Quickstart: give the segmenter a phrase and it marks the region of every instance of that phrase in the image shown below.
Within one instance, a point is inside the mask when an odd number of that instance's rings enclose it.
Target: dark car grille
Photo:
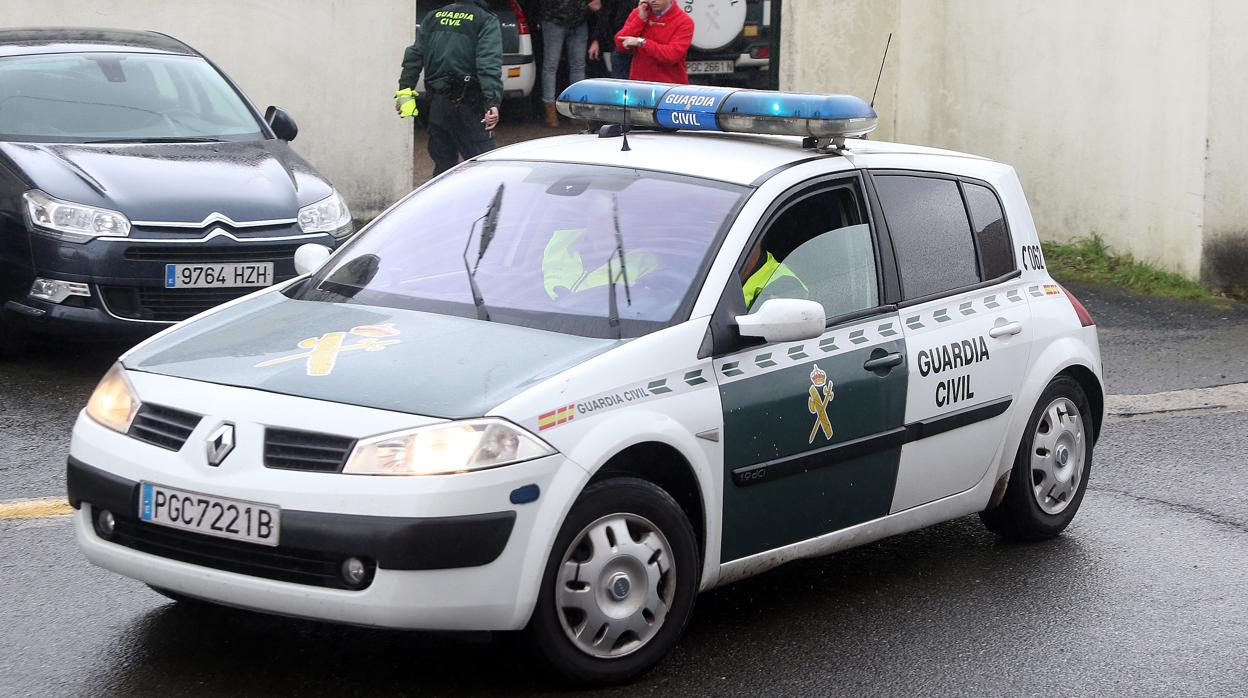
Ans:
[[[169,289],[153,287],[127,287],[101,286],[100,290],[105,303],[113,314],[126,319],[177,322],[226,302],[256,291],[258,287],[200,289]]]
[[[264,465],[269,468],[321,472],[340,472],[355,443],[355,439],[317,433],[283,429],[267,428],[265,433],[264,454]]]
[[[201,419],[200,415],[151,404],[143,404],[138,411],[127,433],[133,438],[173,451],[179,451]]]
[[[127,260],[138,261],[155,261],[167,263],[220,263],[257,261],[272,261],[277,262],[292,260],[297,245],[272,245],[250,244],[233,247],[220,247],[198,244],[187,244],[183,245],[151,245],[133,246],[126,249],[124,255]]]
[[[116,516],[114,530],[109,541],[141,552],[200,566],[279,581],[331,588],[359,590],[370,585],[376,568],[375,561],[365,560],[366,579],[360,586],[348,587],[340,576],[341,558],[314,551],[281,547],[271,547],[213,537],[140,522],[133,518]]]

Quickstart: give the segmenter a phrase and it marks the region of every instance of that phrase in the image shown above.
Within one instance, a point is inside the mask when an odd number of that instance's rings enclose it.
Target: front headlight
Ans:
[[[100,236],[128,236],[132,225],[127,217],[118,212],[64,201],[53,198],[36,189],[24,193],[23,197],[31,223],[49,236],[73,242],[85,242]]]
[[[351,224],[351,214],[344,199],[334,190],[329,197],[300,209],[298,213],[298,222],[303,232],[307,233],[326,232],[338,234],[349,231],[340,231]]]
[[[349,458],[343,472],[350,474],[383,475],[427,475],[460,473],[511,464],[553,454],[555,450],[529,433],[501,419],[485,418],[429,426],[366,439],[358,443]]]
[[[104,426],[122,433],[127,432],[141,404],[125,377],[121,363],[113,365],[100,382],[91,396],[86,408],[87,415]]]

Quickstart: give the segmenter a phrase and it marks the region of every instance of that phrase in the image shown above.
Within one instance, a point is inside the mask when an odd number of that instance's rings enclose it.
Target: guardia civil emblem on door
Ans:
[[[827,405],[834,398],[833,383],[828,377],[827,373],[821,369],[815,363],[810,374],[811,385],[808,390],[808,411],[817,417],[809,436],[808,443],[813,443],[818,433],[822,431],[824,438],[830,440],[834,433],[827,412]]]

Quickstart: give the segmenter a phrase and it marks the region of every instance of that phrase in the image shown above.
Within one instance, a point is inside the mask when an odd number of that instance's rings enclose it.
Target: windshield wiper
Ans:
[[[225,142],[218,138],[196,136],[176,137],[170,136],[168,137],[128,138],[104,139],[82,141],[88,144],[110,144],[133,143],[137,144],[160,143],[176,143]]]
[[[501,182],[484,215],[474,221],[465,244],[463,259],[478,320],[490,320],[481,292],[475,280],[475,274],[486,251],[493,239],[497,229],[502,199],[506,185]],[[475,264],[470,266],[467,256],[472,237],[472,232],[477,222],[484,221],[479,240],[479,249]]]
[[[617,279],[622,279],[627,303],[631,308],[631,295],[626,266],[624,245],[619,222],[618,196],[612,195],[612,208],[613,225],[616,247],[615,251],[608,260],[608,292],[609,310],[608,323],[610,327],[615,329],[617,338],[622,338],[622,331],[620,323],[616,285]],[[617,278],[613,271],[612,263],[618,257],[620,274]]]

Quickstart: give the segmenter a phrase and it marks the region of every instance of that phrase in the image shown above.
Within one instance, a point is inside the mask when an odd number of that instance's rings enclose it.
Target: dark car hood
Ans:
[[[238,222],[295,218],[298,208],[330,195],[330,185],[283,141],[258,140],[242,142],[143,144],[56,144],[0,143],[0,149],[30,185],[63,200],[118,210],[134,221],[198,223],[216,212]]]
[[[406,310],[289,299],[273,291],[186,324],[134,351],[123,360],[128,369],[323,400],[436,417],[455,418],[480,416],[535,383],[618,345],[619,340],[593,339],[485,321]],[[319,342],[337,343],[344,350],[326,352],[325,362],[314,362],[309,355]]]

